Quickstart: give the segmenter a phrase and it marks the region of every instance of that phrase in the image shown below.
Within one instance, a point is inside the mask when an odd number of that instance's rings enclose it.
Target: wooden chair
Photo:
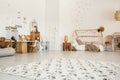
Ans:
[[[33,42],[30,46],[29,44],[30,49],[30,53],[32,53],[35,47],[36,49],[37,45],[37,41]]]

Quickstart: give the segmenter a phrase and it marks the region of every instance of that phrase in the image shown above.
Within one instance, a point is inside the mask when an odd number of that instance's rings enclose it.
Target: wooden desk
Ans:
[[[36,41],[18,41],[16,47],[16,53],[29,53],[30,51],[30,46],[28,46],[35,42]],[[34,50],[33,50],[35,54],[37,51],[37,47],[36,46]]]
[[[16,49],[16,53],[27,53],[27,42],[17,42]]]

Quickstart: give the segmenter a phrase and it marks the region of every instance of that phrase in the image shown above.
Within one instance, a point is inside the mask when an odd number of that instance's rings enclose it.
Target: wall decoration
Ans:
[[[7,26],[5,27],[6,31],[6,38],[9,39],[13,36],[14,36],[17,41],[18,39],[18,32],[17,27],[11,26]]]
[[[115,13],[115,19],[116,21],[120,21],[120,10],[117,10]]]
[[[72,1],[71,5],[75,7],[71,8],[73,9],[72,12],[72,18],[77,29],[80,28],[80,25],[85,24],[87,24],[85,22],[86,14],[88,14],[88,10],[92,7],[91,6],[92,1],[90,0],[75,0],[73,1]]]
[[[38,32],[38,24],[36,20],[34,19],[33,19],[30,24],[30,32]]]
[[[18,28],[22,28],[22,24],[21,13],[19,10],[17,13],[16,23],[15,21],[15,26]]]

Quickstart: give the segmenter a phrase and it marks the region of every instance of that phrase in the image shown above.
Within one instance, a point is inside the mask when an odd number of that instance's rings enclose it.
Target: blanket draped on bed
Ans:
[[[89,51],[100,52],[100,50],[96,45],[92,44],[85,44],[85,51]]]

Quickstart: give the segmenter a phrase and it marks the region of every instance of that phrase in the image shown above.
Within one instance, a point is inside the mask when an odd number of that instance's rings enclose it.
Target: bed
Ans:
[[[102,32],[98,31],[98,29],[81,29],[77,30],[74,30],[73,37],[74,37],[72,45],[78,50],[86,50],[86,48],[88,45],[93,47],[94,46],[95,47],[96,45],[97,49],[98,47],[100,51],[104,51],[103,42],[103,36]]]

